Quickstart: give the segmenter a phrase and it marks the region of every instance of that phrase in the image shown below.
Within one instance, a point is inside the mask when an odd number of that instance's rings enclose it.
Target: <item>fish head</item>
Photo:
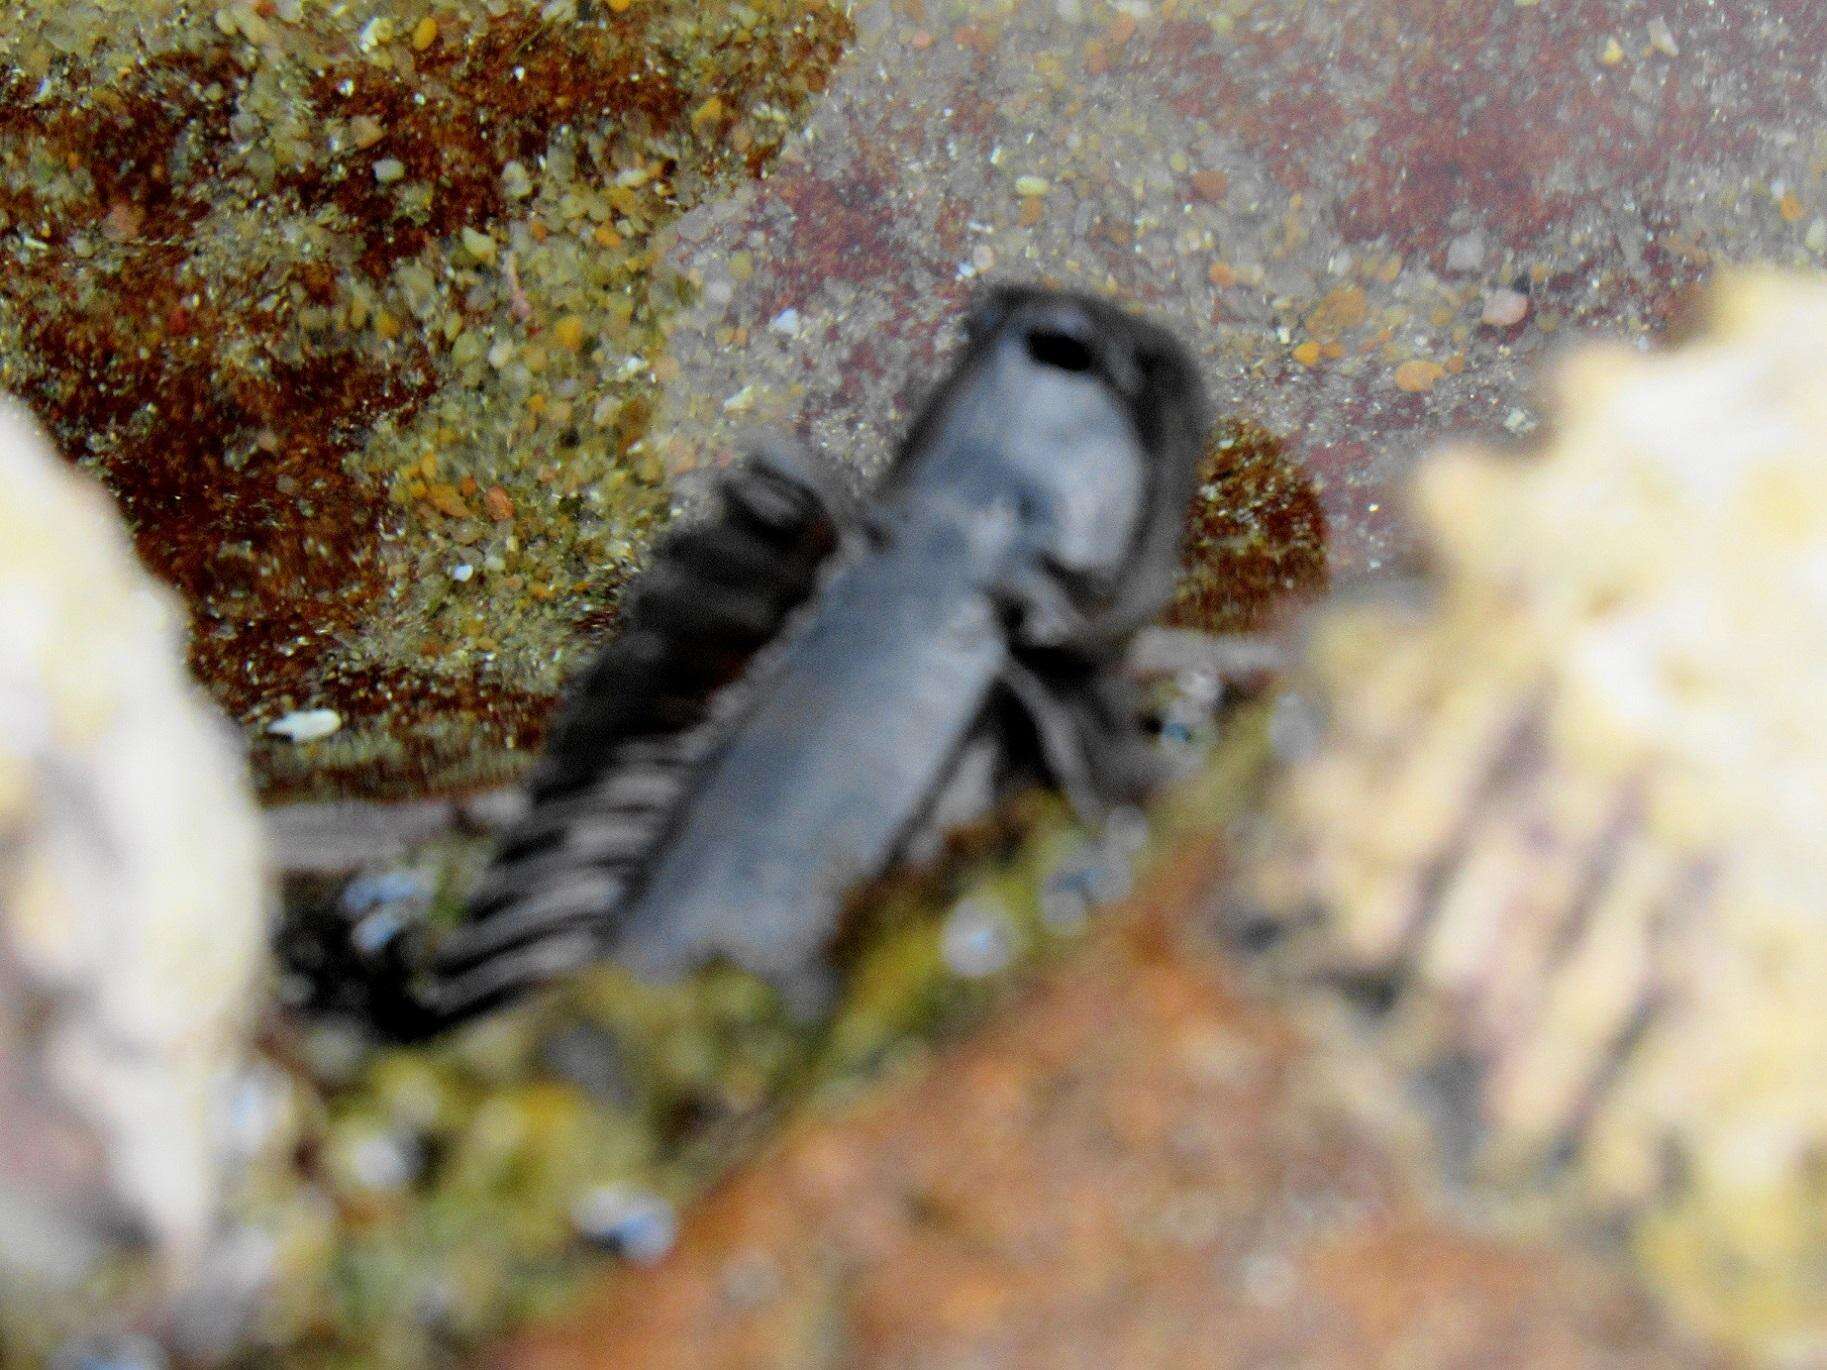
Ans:
[[[1004,285],[980,291],[965,321],[965,348],[918,418],[882,488],[885,498],[963,501],[985,507],[1012,502],[1018,511],[1018,551],[1062,573],[1094,614],[1123,610],[1146,620],[1170,593],[1199,457],[1211,422],[1203,384],[1188,354],[1166,330],[1101,298],[1032,286]]]

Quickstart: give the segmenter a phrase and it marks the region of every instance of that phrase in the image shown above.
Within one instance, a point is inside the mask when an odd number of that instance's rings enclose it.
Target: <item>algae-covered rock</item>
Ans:
[[[1290,943],[1288,965],[1351,988],[1400,1062],[1431,1090],[1472,1173],[1521,1190],[1541,1187],[1626,1224],[1638,1253],[1679,1308],[1705,1330],[1766,1353],[1827,1355],[1827,1214],[1821,1178],[1827,1138],[1827,731],[1827,283],[1762,275],[1733,278],[1714,295],[1708,329],[1686,345],[1656,357],[1618,346],[1581,349],[1559,367],[1555,435],[1535,460],[1455,450],[1425,467],[1416,499],[1439,569],[1426,604],[1380,602],[1328,613],[1318,631],[1307,688],[1330,722],[1326,741],[1283,787],[1272,826],[1277,844],[1252,875],[1255,897]]]
[[[692,207],[744,184],[772,161],[844,46],[850,26],[842,7],[803,0],[533,0],[179,4],[89,0],[74,5],[8,5],[0,29],[0,379],[118,499],[143,561],[189,605],[191,669],[247,734],[251,770],[269,794],[295,797],[408,796],[507,780],[523,765],[560,683],[614,618],[619,592],[671,505],[661,466],[645,442],[674,312],[692,284],[659,264],[674,225]]]
[[[104,493],[63,466],[21,411],[0,402],[0,1118],[0,1307],[24,1314],[33,1299],[72,1290],[118,1254],[150,1254],[165,1276],[180,1276],[208,1235],[220,1190],[219,1095],[237,1061],[245,1014],[263,953],[263,888],[258,827],[232,735],[194,691],[184,671],[180,609],[174,596],[143,573]]]

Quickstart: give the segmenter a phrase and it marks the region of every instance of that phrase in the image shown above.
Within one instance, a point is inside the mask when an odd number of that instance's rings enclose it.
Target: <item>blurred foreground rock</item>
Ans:
[[[1827,866],[1827,362],[1827,285],[1814,278],[1733,278],[1713,297],[1709,327],[1689,344],[1653,358],[1624,347],[1591,347],[1571,355],[1557,372],[1558,430],[1537,461],[1459,450],[1425,467],[1417,501],[1440,571],[1425,606],[1385,601],[1325,616],[1307,684],[1328,724],[1326,740],[1283,789],[1252,887],[1294,973],[1343,988],[1376,1026],[1379,1041],[1435,1103],[1471,1176],[1573,1202],[1590,1217],[1622,1221],[1642,1262],[1684,1315],[1710,1335],[1786,1363],[1820,1364],[1827,1347]]]
[[[263,953],[261,844],[233,736],[196,696],[182,667],[181,613],[175,597],[141,572],[107,496],[58,460],[21,411],[0,404],[0,1119],[0,1305],[7,1321],[57,1318],[54,1303],[124,1255],[150,1257],[155,1281],[178,1278],[207,1238],[219,1190],[218,1111],[222,1088],[236,1064],[244,1016]],[[133,1303],[114,1289],[113,1312]]]

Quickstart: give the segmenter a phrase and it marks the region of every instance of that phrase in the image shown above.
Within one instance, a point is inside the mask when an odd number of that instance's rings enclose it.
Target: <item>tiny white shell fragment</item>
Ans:
[[[295,743],[302,743],[321,739],[338,731],[343,724],[340,715],[336,710],[324,708],[291,712],[268,724],[266,731]]]

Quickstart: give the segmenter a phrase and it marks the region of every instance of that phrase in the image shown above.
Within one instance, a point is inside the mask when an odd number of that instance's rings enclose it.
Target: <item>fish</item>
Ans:
[[[1212,409],[1196,365],[1168,330],[1101,297],[1008,283],[979,290],[966,313],[959,356],[919,412],[882,477],[862,498],[808,454],[775,442],[722,473],[706,512],[665,537],[630,592],[625,627],[571,686],[528,783],[525,814],[507,829],[460,922],[439,936],[389,946],[391,1034],[411,1038],[441,1031],[603,961],[649,979],[671,979],[726,961],[774,985],[788,1003],[812,1012],[831,996],[830,952],[850,893],[921,852],[1019,783],[1055,786],[1088,823],[1144,801],[1161,779],[1160,759],[1123,661],[1130,644],[1171,598]]]

